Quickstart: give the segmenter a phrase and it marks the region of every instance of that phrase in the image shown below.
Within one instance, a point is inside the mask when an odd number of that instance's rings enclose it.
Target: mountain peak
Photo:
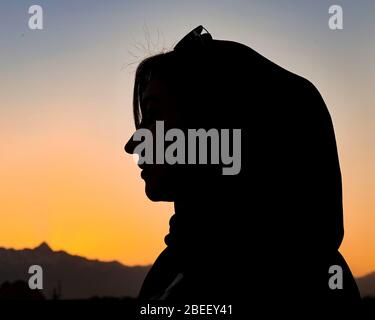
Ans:
[[[48,253],[53,252],[49,245],[45,242],[42,242],[40,245],[34,248],[34,251],[36,251],[44,253]]]
[[[63,289],[63,299],[88,299],[92,297],[116,297],[120,298],[137,296],[144,278],[149,270],[149,266],[141,267],[129,267],[118,263],[97,261],[74,255],[58,250],[54,252],[46,242],[43,242],[34,248],[16,249],[0,248],[0,284],[5,282],[12,283],[17,279],[27,279],[27,271],[31,265],[41,265],[44,270],[48,270],[48,281],[44,281],[45,286],[43,292],[46,298],[50,298],[46,293],[52,293],[59,289],[60,285]],[[13,294],[13,291],[9,289],[9,294]],[[7,250],[5,255],[2,250]],[[4,292],[0,294],[4,298]]]

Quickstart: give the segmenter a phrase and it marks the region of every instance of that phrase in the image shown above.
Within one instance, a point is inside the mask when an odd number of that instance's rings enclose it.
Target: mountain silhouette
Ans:
[[[135,297],[138,293],[143,280],[149,268],[148,266],[138,266],[132,267],[126,266],[116,261],[104,262],[97,260],[91,260],[80,256],[72,255],[64,251],[53,251],[47,243],[43,242],[38,246],[33,249],[23,249],[19,250],[4,248],[0,248],[0,285],[7,282],[12,282],[20,280],[28,282],[28,280],[32,275],[27,273],[31,265],[40,265],[43,270],[43,287],[42,294],[48,299],[54,298],[69,299],[87,299],[93,297]]]
[[[369,297],[367,296],[375,297],[375,272],[373,272],[361,277],[357,277],[356,280],[358,286],[360,290],[362,298],[363,297]]]
[[[116,261],[108,262],[104,262],[97,260],[91,260],[80,256],[72,255],[64,251],[53,251],[48,243],[44,242],[32,249],[23,249],[19,250],[4,248],[0,248],[0,285],[7,286],[9,282],[14,282],[22,280],[27,282],[30,276],[28,269],[31,265],[37,264],[43,267],[43,280],[44,288],[42,292],[45,297],[49,299],[56,297],[56,293],[61,292],[61,299],[86,299],[94,297],[135,297],[138,293],[143,280],[150,266],[140,266],[132,267],[126,266]],[[375,271],[364,276],[355,278],[362,297],[375,296]]]
[[[34,248],[34,251],[41,253],[47,253],[45,254],[50,253],[54,251],[50,248],[50,247],[46,242],[42,242],[40,245]]]

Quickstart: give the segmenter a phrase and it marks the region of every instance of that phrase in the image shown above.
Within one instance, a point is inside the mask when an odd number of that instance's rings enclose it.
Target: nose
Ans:
[[[133,138],[133,134],[125,145],[124,148],[125,152],[129,154],[133,154],[134,152],[134,150],[138,142],[134,141]]]

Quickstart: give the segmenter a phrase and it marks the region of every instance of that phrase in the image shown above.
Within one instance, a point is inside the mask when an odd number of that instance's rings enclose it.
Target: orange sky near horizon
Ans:
[[[340,250],[357,276],[375,271],[375,184],[375,143],[374,126],[375,44],[372,40],[374,27],[369,8],[349,5],[345,7],[346,20],[343,32],[335,33],[327,28],[327,7],[322,4],[301,5],[287,0],[283,8],[276,2],[253,1],[252,5],[239,1],[214,3],[207,1],[199,2],[200,14],[195,13],[198,2],[181,5],[161,2],[159,6],[111,0],[104,4],[94,4],[86,0],[45,4],[45,31],[29,31],[26,20],[29,1],[23,0],[16,3],[0,4],[0,12],[7,13],[0,21],[7,32],[0,35],[3,45],[0,54],[0,142],[0,247],[24,248],[36,246],[45,241],[54,249],[105,261],[116,260],[128,265],[150,265],[164,247],[164,237],[169,228],[168,221],[173,212],[173,203],[152,203],[144,194],[144,183],[132,158],[122,148],[134,130],[131,107],[133,79],[137,61],[164,48],[172,48],[174,43],[194,27],[203,23],[214,37],[242,42],[285,68],[310,80],[320,91],[333,118],[343,179],[345,238]],[[149,25],[151,39],[158,43],[148,50],[143,20]],[[161,30],[163,41],[159,39],[157,28]]]
[[[1,244],[15,248],[37,245],[44,240],[54,249],[62,249],[89,257],[110,260],[117,259],[128,265],[148,264],[161,248],[163,239],[158,237],[160,230],[168,231],[168,217],[172,208],[170,204],[155,204],[144,197],[143,184],[139,176],[139,170],[130,157],[125,156],[121,144],[113,149],[104,140],[100,141],[97,136],[83,132],[80,124],[73,124],[70,120],[69,127],[72,131],[65,134],[59,124],[49,125],[30,137],[9,137],[7,144],[7,155],[2,157],[0,171],[2,179],[0,198],[2,212],[11,212],[12,214],[2,216],[1,233]],[[114,157],[105,156],[110,154]]]

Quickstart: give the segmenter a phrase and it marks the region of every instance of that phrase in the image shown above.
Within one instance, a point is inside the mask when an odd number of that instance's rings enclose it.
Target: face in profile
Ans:
[[[155,135],[156,121],[164,121],[165,128],[174,128],[179,126],[177,102],[171,91],[163,80],[155,79],[149,82],[141,96],[140,106],[142,115],[140,124],[138,129],[143,128],[150,130],[152,132],[155,146]],[[174,201],[176,196],[177,182],[180,181],[179,172],[176,166],[165,164],[156,164],[155,158],[152,164],[137,164],[141,169],[141,176],[145,183],[145,192],[149,199],[153,201]],[[141,142],[133,141],[133,135],[125,145],[125,151],[130,154],[135,154],[135,148]]]

